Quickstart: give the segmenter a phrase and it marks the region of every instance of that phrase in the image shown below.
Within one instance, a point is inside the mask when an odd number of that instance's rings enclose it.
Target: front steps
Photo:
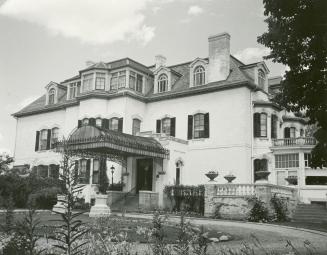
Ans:
[[[297,222],[318,223],[327,223],[327,210],[326,205],[312,204],[298,204],[295,211],[293,215],[292,221]]]

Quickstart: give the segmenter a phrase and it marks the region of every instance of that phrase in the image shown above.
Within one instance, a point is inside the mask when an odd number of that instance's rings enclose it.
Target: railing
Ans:
[[[223,184],[221,185],[217,185],[217,195],[220,196],[251,196],[255,195],[255,186],[252,184]]]
[[[290,146],[307,145],[315,145],[316,143],[316,139],[313,137],[300,137],[298,138],[293,138],[275,139],[273,141],[273,146],[279,147],[284,146]]]
[[[260,192],[269,193],[272,195],[276,194],[278,196],[286,198],[290,198],[294,197],[294,188],[276,185],[270,184],[217,184],[216,186],[215,184],[216,190],[215,195],[218,196],[238,197],[243,197],[259,195]]]

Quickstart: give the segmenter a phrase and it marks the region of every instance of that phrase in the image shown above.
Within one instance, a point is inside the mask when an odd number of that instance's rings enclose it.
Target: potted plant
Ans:
[[[209,171],[209,172],[205,174],[209,179],[209,181],[214,181],[214,179],[218,176],[218,172],[213,171]]]
[[[257,180],[268,180],[268,176],[270,175],[270,172],[265,170],[263,170],[255,172],[255,174],[257,178]]]
[[[285,179],[289,184],[290,185],[297,185],[298,181],[298,177],[296,176],[289,176],[286,178]]]
[[[225,175],[224,178],[229,182],[227,183],[232,183],[233,180],[236,179],[236,178],[237,177],[232,174],[227,174],[229,175]]]

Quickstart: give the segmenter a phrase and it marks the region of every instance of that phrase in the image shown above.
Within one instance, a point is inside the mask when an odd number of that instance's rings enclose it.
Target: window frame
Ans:
[[[83,77],[83,92],[85,92],[92,91],[93,89],[93,83],[94,77],[94,73],[87,73],[89,74],[84,74]]]
[[[193,72],[193,85],[196,86],[200,86],[205,84],[206,83],[205,80],[205,69],[202,65],[198,65],[198,67],[197,65]]]
[[[57,127],[55,127],[51,129],[51,138],[50,147],[51,149],[55,146],[52,145],[59,140],[59,128]]]
[[[170,136],[171,132],[171,118],[167,117],[166,117],[162,119],[161,120],[161,133],[166,134],[168,136]]]
[[[41,131],[40,129],[39,144],[39,151],[43,151],[47,150],[47,146],[48,130],[46,129],[42,129]],[[45,134],[45,138],[42,137],[43,134]]]
[[[200,139],[205,137],[205,125],[204,121],[205,115],[204,113],[198,113],[193,115],[193,139]],[[200,118],[199,120],[195,120],[198,118]],[[203,124],[200,123],[203,122]],[[197,122],[199,123],[196,123]]]
[[[68,99],[70,100],[76,98],[77,94],[78,86],[78,82],[73,82],[69,84],[69,97]]]
[[[117,117],[112,117],[114,118],[110,118],[109,121],[109,130],[117,131],[118,133],[119,129],[119,118]],[[117,125],[116,124],[114,125],[113,121],[117,121]],[[118,129],[114,129],[113,126],[117,126],[117,128]]]
[[[95,122],[95,126],[98,127],[102,127],[102,120],[99,116],[98,118],[96,118]]]
[[[106,78],[106,73],[100,72],[96,72],[95,87],[96,90],[105,90]]]
[[[261,69],[259,69],[258,72],[258,86],[263,89],[265,88],[266,79],[266,75],[264,71]]]
[[[56,89],[55,88],[51,88],[49,91],[48,96],[48,104],[51,105],[55,104]]]
[[[133,118],[132,123],[132,135],[136,135],[139,131],[140,133],[141,125],[141,120],[137,118]]]
[[[295,168],[299,168],[299,153],[288,153],[284,154],[276,154],[275,157],[275,169],[284,169]]]
[[[267,137],[268,129],[267,123],[268,117],[267,113],[260,113],[260,137]]]

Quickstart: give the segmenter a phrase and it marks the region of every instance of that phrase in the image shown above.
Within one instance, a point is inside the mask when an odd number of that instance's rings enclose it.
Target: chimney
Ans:
[[[226,80],[230,72],[230,35],[225,32],[223,33],[211,36],[208,38],[209,46],[209,63],[208,82],[213,82],[217,81]]]
[[[156,55],[155,58],[155,69],[156,69],[162,66],[165,66],[167,58],[162,55]]]

